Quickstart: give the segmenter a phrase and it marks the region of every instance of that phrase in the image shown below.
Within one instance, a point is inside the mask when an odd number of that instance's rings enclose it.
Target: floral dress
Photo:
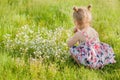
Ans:
[[[105,43],[99,41],[99,37],[97,36],[90,38],[87,33],[88,32],[81,32],[84,37],[85,35],[86,40],[85,38],[85,42],[80,43],[79,46],[74,46],[70,48],[70,51],[71,55],[75,57],[75,60],[79,61],[77,62],[84,65],[85,66],[87,66],[91,68],[98,69],[103,68],[105,65],[117,62],[114,60],[115,54],[114,56],[114,52],[112,48],[112,47]]]

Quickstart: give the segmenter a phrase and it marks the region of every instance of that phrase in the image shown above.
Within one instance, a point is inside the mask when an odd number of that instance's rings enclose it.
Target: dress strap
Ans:
[[[87,41],[89,37],[87,33],[84,31],[81,32],[83,36],[85,36],[86,41]]]

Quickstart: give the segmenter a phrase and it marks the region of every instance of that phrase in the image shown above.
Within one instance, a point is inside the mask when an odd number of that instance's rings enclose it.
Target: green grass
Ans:
[[[120,78],[120,49],[119,51],[120,45],[120,22],[119,24],[120,16],[119,18],[120,12],[120,0],[86,0],[88,1],[82,0],[43,0],[0,0],[0,80],[119,80]],[[92,11],[93,19],[92,26],[98,31],[100,38],[101,41],[110,44],[113,48],[116,55],[116,59],[117,63],[115,64],[105,66],[102,70],[94,70],[86,68],[82,65],[79,67],[74,60],[69,57],[69,50],[66,43],[68,38],[72,36],[72,31],[74,24],[73,26],[72,14],[73,10],[72,9],[74,5],[79,6],[86,6],[90,4],[92,4]]]

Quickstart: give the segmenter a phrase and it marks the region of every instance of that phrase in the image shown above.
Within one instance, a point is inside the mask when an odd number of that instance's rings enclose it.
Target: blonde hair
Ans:
[[[73,10],[74,10],[73,15],[74,20],[76,20],[80,25],[83,24],[89,23],[90,24],[92,20],[92,17],[90,9],[91,11],[91,5],[87,6],[89,7],[79,7],[81,8],[74,7]]]

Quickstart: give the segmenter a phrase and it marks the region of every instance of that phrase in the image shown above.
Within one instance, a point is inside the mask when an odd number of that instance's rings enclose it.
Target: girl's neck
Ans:
[[[86,29],[91,25],[89,24],[81,24],[83,25],[78,25],[78,26],[80,30]]]

